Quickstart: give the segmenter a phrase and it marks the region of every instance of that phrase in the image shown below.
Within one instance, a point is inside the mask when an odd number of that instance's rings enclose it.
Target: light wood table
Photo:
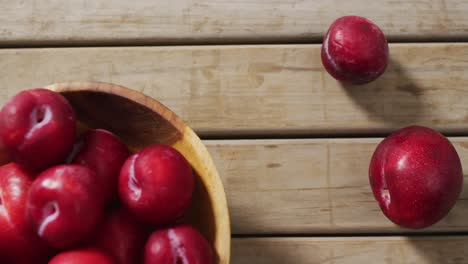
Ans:
[[[98,0],[26,0],[22,1],[0,1],[0,104],[22,89],[42,86],[52,83],[77,80],[110,82],[137,89],[159,100],[179,115],[204,139],[221,175],[228,197],[233,236],[231,263],[297,263],[355,264],[360,263],[468,263],[468,192],[467,187],[449,215],[431,228],[415,231],[400,228],[394,225],[381,213],[369,187],[367,171],[371,154],[382,137],[403,126],[414,124],[430,126],[448,135],[459,152],[464,168],[468,169],[468,0],[391,0],[374,1],[356,0],[340,1],[318,0],[171,0],[110,1]],[[389,38],[391,59],[386,73],[375,82],[361,87],[343,87],[325,72],[320,61],[320,42],[332,20],[344,15],[360,15],[370,18],[383,29]]]

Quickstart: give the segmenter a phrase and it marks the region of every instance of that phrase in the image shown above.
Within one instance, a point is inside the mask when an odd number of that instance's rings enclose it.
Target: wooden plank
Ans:
[[[440,237],[364,237],[302,238],[233,238],[233,255],[231,259],[231,264],[281,264],[285,263],[306,264],[360,264],[364,263],[387,264],[461,264],[468,263],[468,236],[444,236]]]
[[[368,168],[371,156],[377,144],[382,139],[308,139],[286,140],[231,140],[205,141],[222,178],[227,195],[231,218],[232,232],[236,234],[280,234],[351,233],[405,233],[414,231],[397,227],[384,216],[373,196],[368,179]],[[465,186],[460,198],[447,217],[432,227],[416,232],[468,231],[468,190]],[[464,168],[468,168],[468,137],[451,138],[459,154]],[[465,184],[468,184],[468,175],[465,175]]]
[[[320,45],[284,45],[165,47],[93,48],[37,49],[0,49],[0,104],[22,88],[41,86],[61,81],[84,80],[111,82],[136,89],[158,99],[178,114],[202,136],[265,135],[337,135],[351,133],[371,134],[376,133],[387,133],[402,126],[415,123],[431,126],[444,132],[457,133],[468,133],[468,43],[443,43],[439,44],[401,44],[391,45],[391,63],[386,73],[377,81],[365,86],[344,88],[324,71],[320,58]]]
[[[468,38],[468,3],[463,0],[390,0],[369,2],[365,0],[354,0],[337,2],[325,0],[306,1],[296,0],[282,0],[268,1],[192,0],[158,1],[149,0],[133,1],[78,0],[70,1],[38,0],[14,1],[2,0],[0,12],[0,43],[4,45],[28,45],[55,44],[62,45],[124,43],[214,43],[292,41],[319,41],[332,21],[338,17],[345,15],[360,15],[372,19],[386,32],[390,40],[410,40],[464,39]]]

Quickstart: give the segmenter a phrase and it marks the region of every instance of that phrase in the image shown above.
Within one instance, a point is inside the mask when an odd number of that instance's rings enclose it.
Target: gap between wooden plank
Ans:
[[[157,42],[148,40],[136,41],[127,40],[111,41],[107,40],[99,41],[77,41],[71,42],[51,41],[34,41],[30,42],[14,41],[0,41],[0,49],[26,49],[49,48],[104,48],[119,47],[123,48],[130,47],[165,47],[216,46],[230,46],[234,45],[239,46],[246,46],[255,45],[259,46],[284,45],[321,45],[323,41],[322,37],[314,39],[304,39],[298,38],[278,39],[270,38],[254,40],[234,40],[227,39],[222,42],[214,40],[211,41],[207,40],[180,42]],[[454,43],[468,43],[468,35],[465,37],[439,37],[417,38],[392,38],[388,39],[389,44],[421,44]]]
[[[453,237],[462,236],[468,236],[468,231],[458,232],[460,231],[455,232],[431,232],[423,233],[425,232],[417,233],[413,232],[385,233],[327,233],[308,233],[294,234],[296,233],[288,234],[279,233],[261,234],[232,234],[231,238],[239,239],[262,238],[311,238],[309,237],[318,238],[322,238],[345,237],[343,238],[352,237],[360,238],[365,237],[419,237],[423,238],[428,237],[444,237],[449,236]]]
[[[271,131],[256,134],[254,133],[248,133],[232,132],[225,135],[219,135],[215,133],[208,132],[210,133],[199,132],[198,135],[202,140],[216,140],[220,141],[225,140],[227,141],[232,140],[285,140],[292,139],[290,140],[311,139],[328,139],[332,138],[341,139],[363,139],[382,138],[388,136],[395,131],[383,131],[371,132],[365,130],[361,132],[349,133],[344,133],[333,131],[324,131],[323,134],[306,133],[302,131],[295,132]],[[455,131],[450,130],[441,132],[444,136],[454,138],[462,138],[468,136],[468,132],[453,130]]]
[[[387,264],[401,263],[414,264],[463,264],[468,263],[468,236],[447,236],[443,237],[362,237],[356,238],[346,237],[324,238],[249,238],[243,239],[233,238],[231,264],[282,264],[286,263],[305,264],[360,264],[364,263]]]
[[[322,0],[309,1],[291,0],[267,1],[258,0],[246,1],[218,0],[214,1],[180,0],[170,2],[146,0],[135,1],[117,0],[113,1],[95,0],[67,1],[37,0],[26,1],[4,1],[0,10],[0,38],[3,42],[20,44],[37,43],[76,43],[117,41],[137,43],[205,43],[209,42],[224,43],[228,42],[263,41],[271,42],[284,39],[311,40],[320,39],[334,19],[346,15],[360,15],[370,19],[380,26],[390,39],[467,39],[468,35],[467,29],[468,21],[465,15],[468,10],[468,4],[462,0],[441,1],[391,0],[370,2],[365,0],[334,1]]]

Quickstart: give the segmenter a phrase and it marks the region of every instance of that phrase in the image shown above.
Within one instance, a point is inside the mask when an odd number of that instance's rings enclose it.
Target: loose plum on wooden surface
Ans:
[[[31,173],[37,173],[53,165],[60,163],[65,159],[72,147],[74,141],[76,125],[74,112],[71,106],[65,98],[59,94],[45,89],[38,88],[23,91],[14,96],[11,100],[7,102],[0,112],[0,137],[1,145],[7,150],[12,160],[17,163],[24,169]]]
[[[379,144],[372,157],[369,170],[370,183],[374,194],[384,214],[393,222],[406,228],[424,228],[434,224],[444,217],[454,205],[461,192],[463,183],[463,174],[460,159],[454,147],[443,135],[429,128],[418,126],[412,126],[398,130],[385,139]]]
[[[378,78],[385,70],[388,63],[388,44],[382,31],[372,22],[366,18],[355,16],[346,16],[340,18],[333,22],[324,38],[321,54],[322,62],[326,70],[336,79],[345,83],[362,84],[370,82]]]
[[[190,204],[194,187],[194,178],[191,167],[184,157],[176,150],[170,146],[160,145],[151,145],[141,150],[130,156],[124,164],[120,173],[119,182],[119,194],[123,204],[135,215],[142,220],[155,225],[161,225],[173,223],[182,216]]]

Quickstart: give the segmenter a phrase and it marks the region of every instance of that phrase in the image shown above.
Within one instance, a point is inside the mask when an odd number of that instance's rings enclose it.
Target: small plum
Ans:
[[[0,260],[7,262],[22,264],[31,263],[44,263],[44,261],[50,251],[46,246],[31,229],[26,219],[26,210],[27,194],[32,182],[32,177],[25,172],[16,163],[10,163],[0,167]]]
[[[12,161],[16,162],[29,173],[36,174],[43,170],[64,160],[71,149],[75,138],[76,123],[74,111],[68,101],[61,95],[55,92],[40,88],[23,91],[14,96],[0,111],[0,145],[4,147],[8,153]]]
[[[429,128],[418,126],[412,126],[398,130],[383,140],[377,147],[372,157],[369,170],[370,183],[374,194],[384,214],[393,222],[404,227],[417,229],[431,226],[443,218],[453,207],[461,192],[463,183],[463,176],[461,162],[455,149],[448,139],[439,133]]]
[[[106,201],[112,200],[112,199],[117,197],[117,184],[120,170],[127,157],[129,156],[129,151],[127,147],[117,136],[110,132],[102,129],[93,129],[86,132],[76,144],[77,153],[73,158],[72,163],[84,165],[88,167],[95,172],[100,181],[101,189]]]
[[[191,202],[194,185],[194,178],[191,167],[185,158],[176,150],[170,146],[160,145],[152,145],[142,149],[129,157],[124,164],[121,170],[119,178],[119,193],[122,203],[128,208],[131,213],[135,215],[142,221],[156,225],[163,225],[172,223],[179,219],[185,213]]]
[[[107,255],[103,252],[93,249],[83,249],[79,250],[67,251],[61,253],[57,255],[51,260],[50,260],[49,264],[114,264],[115,262]]]
[[[104,205],[103,197],[96,179],[95,173],[88,168],[81,165],[68,164],[66,165],[59,165],[48,169],[41,173],[35,180],[30,187],[27,204],[27,215],[38,235],[52,247],[60,249],[72,246],[88,236],[97,226],[102,218]]]
[[[151,235],[146,244],[144,258],[144,264],[174,263],[193,264],[214,264],[212,249],[207,241],[199,232],[189,225],[178,225],[178,226],[156,231]]]
[[[365,18],[356,16],[346,16],[338,19],[333,22],[325,36],[321,52],[322,63],[327,71],[336,79],[345,83],[358,84],[362,84],[370,82],[378,78],[385,70],[388,64],[389,50],[387,41],[382,31],[371,21]]]
[[[97,245],[95,246],[101,249],[114,259],[117,264],[141,263],[146,236],[144,228],[141,225],[136,219],[125,210],[121,208],[110,213],[99,229],[95,239]]]

